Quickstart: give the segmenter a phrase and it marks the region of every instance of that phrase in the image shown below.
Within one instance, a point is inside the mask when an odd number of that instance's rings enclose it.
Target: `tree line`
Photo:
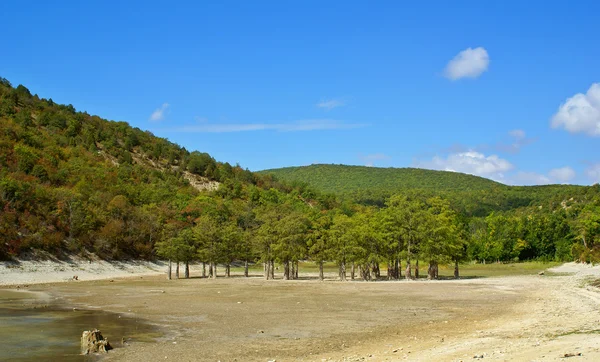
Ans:
[[[357,207],[345,209],[339,208],[324,210],[305,202],[300,198],[269,190],[260,193],[254,200],[219,200],[203,197],[187,206],[183,214],[187,220],[183,224],[167,226],[164,233],[171,234],[156,244],[158,256],[185,265],[185,276],[189,276],[189,262],[198,261],[209,267],[207,276],[217,277],[217,265],[223,265],[225,269],[224,275],[229,277],[231,264],[235,261],[242,261],[245,266],[244,275],[248,276],[248,264],[262,262],[264,278],[269,279],[274,277],[275,264],[281,265],[284,279],[294,279],[298,277],[298,263],[302,260],[312,260],[319,266],[319,279],[324,279],[323,264],[328,261],[337,263],[340,280],[353,279],[357,275],[366,280],[375,280],[381,276],[380,265],[387,264],[387,278],[392,279],[418,277],[418,271],[413,264],[417,259],[428,261],[428,278],[437,278],[438,264],[451,262],[457,264],[466,258],[465,228],[457,214],[452,210],[448,202],[440,198],[432,198],[425,200],[412,199],[399,195],[391,198],[384,209]]]
[[[454,277],[459,277],[459,264],[466,261],[474,261],[482,263],[519,261],[524,260],[597,261],[600,232],[600,198],[581,206],[574,203],[549,212],[523,210],[519,213],[493,213],[484,218],[465,217],[453,209],[449,201],[439,197],[424,198],[417,193],[395,195],[389,198],[383,207],[363,206],[356,204],[340,204],[330,209],[316,208],[298,198],[270,190],[259,192],[254,199],[226,201],[204,198],[186,209],[187,224],[174,227],[177,232],[157,243],[158,256],[177,262],[184,262],[187,277],[189,261],[197,261],[209,266],[207,276],[216,277],[216,265],[224,265],[225,276],[229,276],[232,263],[238,261],[245,264],[244,276],[248,276],[248,264],[262,262],[264,278],[273,279],[275,264],[282,266],[283,279],[298,278],[298,261],[312,261],[318,265],[320,279],[324,278],[323,266],[325,262],[335,262],[340,280],[354,279],[375,280],[384,276],[388,279],[419,278],[419,261],[426,263],[427,278],[438,279],[439,264],[454,264]],[[382,264],[388,268],[385,274],[380,271]]]

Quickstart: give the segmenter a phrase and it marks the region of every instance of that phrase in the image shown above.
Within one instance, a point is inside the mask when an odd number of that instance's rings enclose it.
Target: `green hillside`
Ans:
[[[33,94],[23,84],[14,88],[8,80],[0,78],[0,260],[39,250],[56,255],[91,252],[107,258],[155,258],[157,242],[170,239],[180,231],[193,225],[198,215],[213,212],[222,214],[221,219],[233,219],[250,203],[272,204],[288,199],[297,201],[303,190],[297,190],[239,167],[217,161],[208,154],[196,151],[191,152],[167,140],[121,122],[110,121],[75,109],[72,105],[61,105]],[[302,202],[319,203],[305,196]]]
[[[456,172],[440,171],[412,168],[383,168],[359,166],[317,164],[308,166],[283,168],[260,171],[259,173],[268,174],[287,182],[305,183],[321,191],[332,193],[361,204],[383,206],[386,199],[395,194],[418,194],[422,196],[440,196],[451,201],[455,208],[468,216],[485,216],[492,212],[514,210],[522,207],[548,205],[552,207],[572,198],[582,200],[598,193],[598,186],[556,185],[528,186],[509,186],[481,177]]]
[[[503,184],[477,176],[453,172],[428,170],[415,168],[385,168],[358,166],[315,164],[310,166],[290,167],[260,171],[262,173],[271,174],[283,180],[304,182],[326,192],[341,194],[362,190],[381,190],[396,191],[410,189],[427,189],[439,191],[465,191],[488,190],[494,188],[505,188]]]

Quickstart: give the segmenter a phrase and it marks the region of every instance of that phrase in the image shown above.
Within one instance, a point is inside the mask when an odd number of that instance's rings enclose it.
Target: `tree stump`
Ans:
[[[106,353],[112,349],[107,339],[104,338],[99,330],[95,329],[90,331],[84,331],[82,335],[81,342],[81,354],[85,355],[93,353]]]

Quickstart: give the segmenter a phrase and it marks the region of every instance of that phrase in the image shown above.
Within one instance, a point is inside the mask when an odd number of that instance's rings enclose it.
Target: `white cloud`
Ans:
[[[156,109],[151,115],[149,119],[151,121],[155,122],[162,121],[164,118],[166,112],[169,107],[169,103],[164,103],[161,107]]]
[[[593,183],[600,183],[600,163],[597,163],[590,166],[586,169],[586,175],[592,182]]]
[[[504,173],[511,170],[514,166],[510,162],[495,155],[487,156],[481,153],[472,150],[465,152],[453,153],[444,158],[436,156],[430,161],[420,162],[417,166],[431,169],[460,172],[489,178],[500,181],[505,179]]]
[[[381,161],[390,159],[390,156],[386,155],[382,153],[379,153],[375,154],[371,154],[363,156],[359,156],[360,159],[364,162],[366,166],[372,167],[376,161]]]
[[[324,109],[328,111],[338,107],[344,106],[347,103],[343,100],[339,99],[332,99],[328,100],[323,100],[317,103],[316,107]]]
[[[547,174],[542,174],[535,172],[516,170],[511,162],[496,155],[488,155],[471,149],[465,152],[460,152],[448,153],[445,157],[435,156],[429,161],[414,162],[416,167],[431,169],[466,173],[491,179],[505,184],[518,185],[539,185],[563,183],[569,183],[576,178],[576,173],[572,168],[567,166],[550,170]],[[600,183],[600,163],[588,169],[588,176],[593,179]],[[522,137],[526,137],[523,133]]]
[[[550,184],[553,182],[547,176],[533,172],[518,171],[511,181],[507,182],[508,184],[523,185],[541,185]]]
[[[467,77],[470,78],[476,78],[488,69],[489,63],[489,56],[486,50],[482,47],[476,48],[467,48],[456,55],[447,65],[444,72],[446,77],[452,80],[456,80]]]
[[[567,99],[565,103],[560,106],[556,114],[552,117],[551,124],[552,128],[563,128],[571,133],[585,133],[592,136],[600,136],[600,83],[593,83],[588,90],[586,94],[578,93]]]
[[[570,167],[566,166],[567,167],[556,168],[549,171],[547,175],[534,172],[522,171],[517,172],[514,176],[510,177],[507,181],[508,184],[519,185],[541,185],[562,183],[564,184],[568,183],[574,179],[577,173]]]
[[[551,179],[557,181],[561,183],[567,183],[574,179],[576,174],[574,170],[572,168],[568,167],[561,167],[563,168],[558,168],[550,170],[548,174]]]
[[[304,120],[287,123],[238,123],[226,124],[206,123],[175,128],[165,131],[202,133],[222,133],[233,132],[260,131],[269,130],[283,132],[309,131],[324,130],[349,129],[359,128],[368,126],[365,124],[359,124],[345,123],[340,121],[324,119],[318,119],[314,120]]]
[[[525,138],[526,138],[526,132],[520,129],[516,129],[509,132],[509,135],[517,140],[521,140]]]

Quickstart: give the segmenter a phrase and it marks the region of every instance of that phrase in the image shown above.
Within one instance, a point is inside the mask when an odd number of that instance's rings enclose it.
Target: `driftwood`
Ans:
[[[567,358],[572,357],[582,356],[582,353],[578,352],[580,353],[568,353],[564,354],[563,358]]]
[[[104,338],[99,330],[95,329],[90,331],[84,331],[82,335],[81,342],[81,354],[85,355],[93,353],[106,353],[112,349],[107,339]]]

